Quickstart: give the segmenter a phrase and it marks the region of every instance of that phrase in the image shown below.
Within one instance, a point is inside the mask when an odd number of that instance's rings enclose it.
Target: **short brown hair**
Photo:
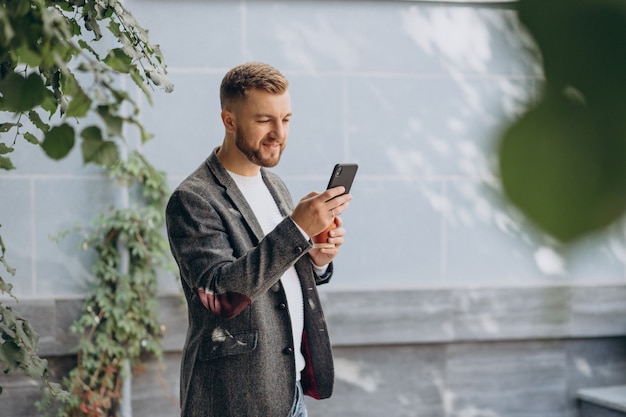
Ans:
[[[222,109],[245,97],[246,92],[252,89],[257,89],[266,91],[273,94],[281,94],[287,91],[289,83],[282,73],[270,65],[258,62],[250,62],[244,64],[238,65],[227,72],[222,81],[220,88],[220,101]]]

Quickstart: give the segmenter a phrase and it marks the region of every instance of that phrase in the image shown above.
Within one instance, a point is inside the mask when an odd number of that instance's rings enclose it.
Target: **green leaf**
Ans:
[[[47,89],[45,91],[43,100],[41,104],[41,107],[51,115],[55,113],[58,107],[59,103],[53,92]]]
[[[152,139],[154,135],[148,132],[144,127],[144,126],[138,123],[137,124],[137,128],[138,127],[140,132],[141,142],[143,144]]]
[[[66,115],[69,117],[84,117],[90,109],[92,101],[84,92],[80,86],[76,85],[72,100],[71,101],[66,110]]]
[[[585,106],[562,95],[550,93],[505,132],[500,145],[500,168],[503,186],[506,194],[526,215],[544,230],[564,242],[571,241],[583,235],[605,227],[620,217],[626,206],[626,170],[623,163],[625,154],[623,136],[615,134]]]
[[[6,282],[0,278],[0,293],[11,294],[11,293],[13,286],[12,284]],[[0,262],[5,263],[4,259],[0,256]],[[12,275],[14,275],[15,271],[14,269]],[[9,272],[11,273],[10,269]]]
[[[50,126],[42,121],[42,120],[39,115],[36,111],[30,111],[28,114],[30,121],[39,129],[43,132],[47,132],[49,130]]]
[[[103,136],[101,130],[98,126],[89,126],[84,129],[81,133],[81,137],[86,140],[98,140],[102,141],[103,140]]]
[[[97,110],[98,113],[103,120],[106,126],[108,132],[111,136],[118,137],[122,136],[123,118],[122,118],[111,113],[111,110],[109,106],[99,106]]]
[[[63,125],[53,127],[44,135],[44,139],[41,145],[47,155],[52,158],[58,160],[64,158],[70,152],[74,145],[75,137],[74,129],[67,124],[61,124]]]
[[[122,48],[117,48],[110,50],[107,56],[103,61],[105,63],[110,66],[113,70],[121,72],[126,73],[130,72],[131,66],[132,58],[125,53]]]
[[[10,129],[16,126],[20,126],[20,124],[16,123],[5,122],[0,124],[0,133],[8,132]]]
[[[90,52],[99,60],[100,60],[99,56],[96,52],[85,40],[79,38],[78,43],[81,48],[86,50]]]
[[[16,168],[15,167],[12,163],[10,159],[6,157],[0,156],[0,169],[8,170],[12,170]]]
[[[13,148],[8,146],[4,143],[1,143],[0,141],[0,154],[5,154],[13,152],[14,150]]]
[[[150,105],[154,105],[152,99],[150,92],[147,87],[146,82],[139,71],[136,67],[132,67],[130,74],[131,78],[136,85],[140,88],[146,97]]]
[[[80,91],[80,87],[78,82],[75,77],[71,72],[67,74],[62,74],[60,80],[60,84],[64,95],[74,96],[76,94]]]
[[[28,45],[24,44],[18,48],[16,52],[19,57],[19,61],[26,64],[31,67],[38,67],[41,62],[41,56],[36,52],[30,49]]]
[[[0,84],[0,92],[3,96],[3,101],[4,109],[15,112],[23,112],[31,109],[39,105],[43,102],[45,91],[46,89],[40,76],[34,72],[26,78],[16,72],[10,72]]]
[[[104,166],[111,166],[119,160],[119,154],[117,146],[113,141],[104,141],[100,135],[87,134],[89,135],[82,135],[84,139],[81,145],[84,163],[93,163]],[[92,127],[95,129],[100,130],[96,127]]]
[[[111,20],[108,26],[108,28],[112,34],[116,36],[117,37],[119,37],[121,32],[119,23],[118,23],[113,20]]]
[[[610,101],[606,104],[614,109],[626,110],[626,96],[622,93],[626,87],[626,49],[623,44],[626,37],[626,2],[611,0],[552,0],[548,2],[540,0],[521,0],[519,4],[519,16],[534,38],[541,53],[546,80],[555,87],[573,86],[594,101]]]
[[[23,134],[24,139],[28,141],[29,143],[37,145],[40,144],[40,143],[36,136],[29,132],[27,132]]]

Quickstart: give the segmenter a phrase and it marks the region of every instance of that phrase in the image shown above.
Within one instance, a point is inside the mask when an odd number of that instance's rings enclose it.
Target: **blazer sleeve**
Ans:
[[[181,272],[181,278],[209,310],[222,317],[231,318],[243,311],[258,295],[264,293],[278,281],[286,270],[290,267],[311,248],[310,242],[306,240],[291,219],[287,217],[281,222],[257,244],[251,240],[251,234],[241,214],[226,201],[218,198],[211,199],[192,190],[186,189],[177,189],[171,196],[166,209],[166,221],[168,237],[172,252]]]

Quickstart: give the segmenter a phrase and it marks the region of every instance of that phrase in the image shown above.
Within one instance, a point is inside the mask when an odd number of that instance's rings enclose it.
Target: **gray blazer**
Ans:
[[[331,397],[334,376],[330,341],[316,286],[328,281],[332,272],[332,263],[324,277],[319,277],[314,273],[308,251],[312,246],[288,216],[293,211],[293,202],[285,185],[278,176],[264,169],[260,171],[284,218],[274,230],[265,236],[254,214],[238,188],[217,157],[215,149],[205,162],[176,188],[167,205],[166,214],[167,231],[172,252],[179,267],[183,289],[187,301],[189,326],[182,358],[180,388],[182,417],[287,417],[295,394],[295,361],[287,299],[279,279],[294,263],[303,289],[305,322],[302,349],[307,363],[302,375],[302,384],[306,394],[318,399]]]

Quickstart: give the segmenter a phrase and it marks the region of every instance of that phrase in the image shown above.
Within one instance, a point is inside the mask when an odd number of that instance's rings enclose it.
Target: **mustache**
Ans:
[[[267,139],[262,142],[272,144],[277,143],[282,145],[284,142],[279,139],[273,138],[269,138]]]

